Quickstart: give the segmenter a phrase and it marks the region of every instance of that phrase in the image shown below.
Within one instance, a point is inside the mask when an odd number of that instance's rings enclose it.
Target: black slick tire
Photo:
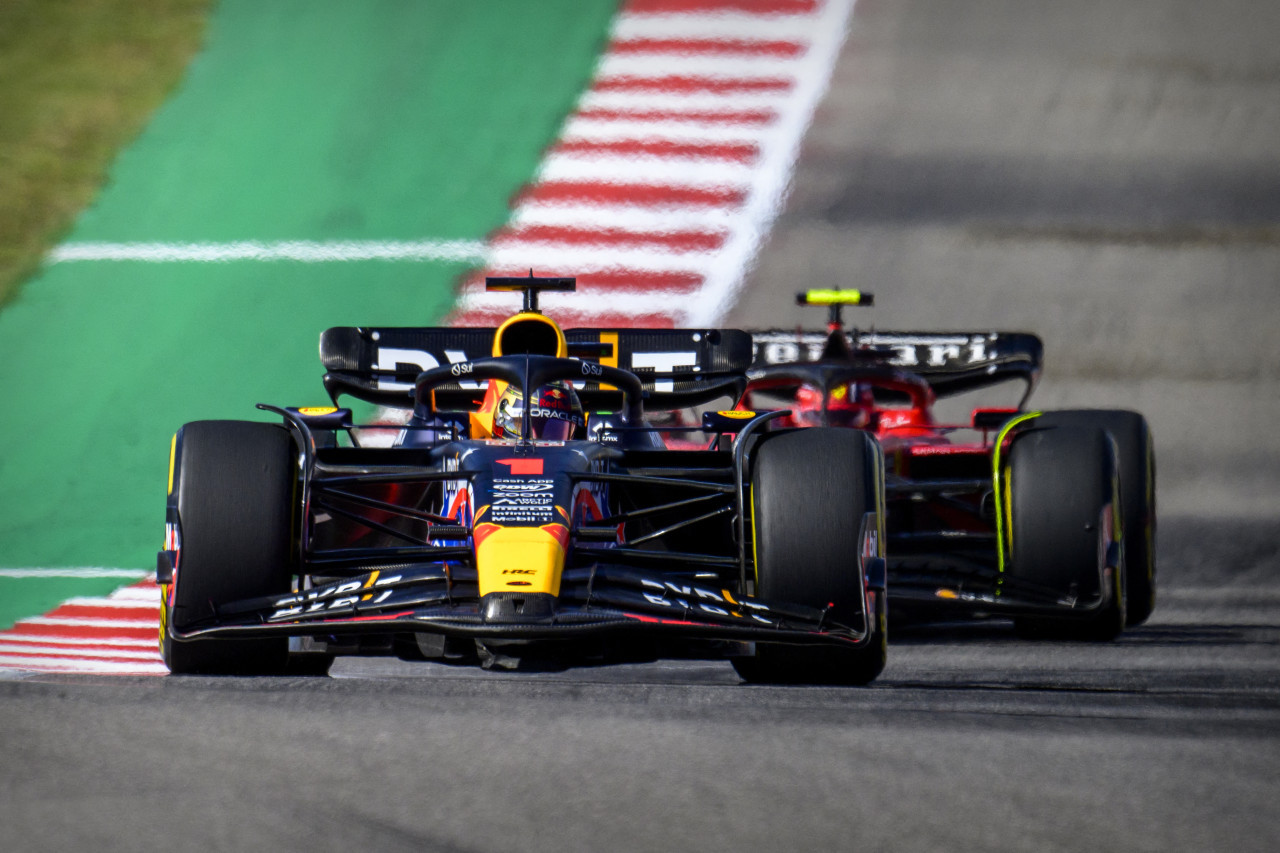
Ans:
[[[862,602],[864,579],[858,563],[862,544],[862,522],[869,512],[877,520],[883,506],[883,463],[879,445],[870,434],[848,429],[809,428],[766,437],[755,452],[751,482],[751,506],[758,596],[763,599],[822,608],[830,604],[829,619],[847,625],[863,625]],[[869,645],[858,648],[757,643],[755,657],[734,658],[735,669],[746,681],[762,683],[864,685],[879,676],[886,662],[887,624],[885,596],[882,589],[874,595],[875,608],[868,616],[873,632]]]
[[[1015,438],[1009,452],[1008,475],[1011,546],[1005,570],[1013,577],[1035,583],[1062,596],[1073,595],[1083,601],[1099,600],[1099,568],[1112,535],[1106,528],[1107,509],[1117,512],[1115,446],[1105,429],[1085,426],[1045,426],[1038,423]],[[1112,640],[1125,629],[1123,571],[1108,571],[1109,596],[1096,612],[1067,617],[1021,616],[1014,619],[1019,634],[1027,638],[1096,641]]]
[[[176,444],[173,489],[182,544],[173,585],[164,587],[160,650],[165,664],[174,674],[271,674],[287,672],[288,638],[176,641],[167,635],[166,625],[183,631],[213,616],[215,606],[247,598],[290,593],[294,547],[294,499],[297,470],[295,445],[286,429],[280,425],[234,421],[202,421],[187,424],[179,431]]]
[[[1145,418],[1137,412],[1122,410],[1070,410],[1045,413],[1036,421],[1045,425],[1090,426],[1105,428],[1116,444],[1123,519],[1126,583],[1126,627],[1133,627],[1145,623],[1153,612],[1156,602],[1156,473],[1154,447],[1151,430]]]

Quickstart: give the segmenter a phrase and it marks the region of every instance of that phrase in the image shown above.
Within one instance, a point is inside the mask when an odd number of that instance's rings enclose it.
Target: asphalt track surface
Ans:
[[[861,2],[833,86],[808,140],[790,203],[731,323],[795,323],[785,299],[798,280],[848,281],[881,294],[878,327],[1028,327],[1044,334],[1050,358],[1041,404],[1127,401],[1150,414],[1160,452],[1160,602],[1150,623],[1108,646],[1022,643],[998,623],[895,632],[886,674],[869,690],[742,687],[726,664],[684,662],[509,675],[378,660],[340,662],[330,679],[149,679],[42,676],[0,683],[0,850],[50,849],[519,850],[681,849],[1272,850],[1280,848],[1280,572],[1276,441],[1257,422],[1277,413],[1276,307],[1280,75],[1273,49],[1280,13],[1268,3]]]

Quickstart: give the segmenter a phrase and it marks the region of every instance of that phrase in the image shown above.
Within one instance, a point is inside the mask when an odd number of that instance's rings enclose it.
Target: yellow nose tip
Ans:
[[[538,527],[507,527],[483,523],[475,526],[474,534],[480,596],[495,592],[515,592],[559,594],[567,541],[567,527],[555,524]]]

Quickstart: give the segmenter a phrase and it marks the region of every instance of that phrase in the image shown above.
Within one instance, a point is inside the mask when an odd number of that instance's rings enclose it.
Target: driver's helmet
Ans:
[[[871,425],[874,408],[874,398],[869,386],[856,382],[832,388],[827,403],[828,422],[823,424],[823,393],[821,389],[810,385],[803,385],[797,390],[796,399],[795,422],[801,426],[825,426],[865,428]]]
[[[566,440],[572,438],[576,429],[584,424],[583,409],[576,393],[566,383],[555,381],[538,387],[533,397],[537,401],[530,414],[531,438],[550,440]],[[520,437],[524,398],[521,392],[515,385],[508,385],[500,397],[495,411],[493,437],[511,439]]]

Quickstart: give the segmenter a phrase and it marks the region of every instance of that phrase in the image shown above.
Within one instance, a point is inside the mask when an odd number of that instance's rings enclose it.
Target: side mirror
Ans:
[[[977,408],[972,411],[972,425],[974,429],[987,430],[999,429],[1015,416],[1021,413],[1018,408]]]
[[[352,425],[352,410],[347,408],[325,407],[288,407],[288,411],[297,416],[311,429],[328,430],[336,430],[343,429]]]
[[[703,412],[701,427],[704,431],[723,434],[739,432],[746,423],[756,417],[757,413],[753,411],[740,411],[726,410]]]

